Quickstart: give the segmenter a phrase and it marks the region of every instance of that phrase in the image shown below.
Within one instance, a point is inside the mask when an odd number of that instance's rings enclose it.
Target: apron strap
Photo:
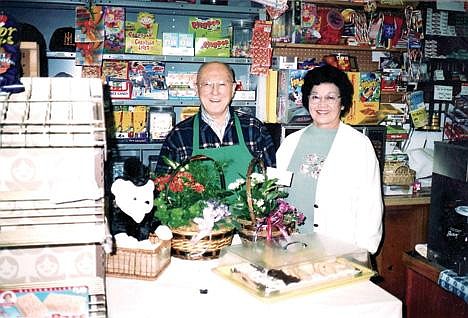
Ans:
[[[195,117],[193,123],[193,146],[192,144],[193,151],[198,150],[200,149],[199,138],[199,122],[200,112],[195,115]],[[237,135],[238,139],[239,145],[245,145],[245,143],[239,118],[238,117],[235,113],[233,113],[234,121]]]
[[[193,123],[193,143],[192,148],[193,148],[192,152],[196,151],[194,150],[199,150],[199,120],[200,112],[198,112],[195,116]]]

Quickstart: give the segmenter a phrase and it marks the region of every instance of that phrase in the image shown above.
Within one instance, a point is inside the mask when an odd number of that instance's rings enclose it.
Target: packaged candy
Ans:
[[[24,91],[24,87],[20,81],[20,69],[21,65],[20,61],[21,57],[18,27],[16,23],[11,16],[7,15],[5,11],[0,11],[0,92],[13,93],[18,93]]]

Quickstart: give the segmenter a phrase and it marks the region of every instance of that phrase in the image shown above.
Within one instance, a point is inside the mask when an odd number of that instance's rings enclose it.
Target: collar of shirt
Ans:
[[[227,126],[231,117],[231,115],[229,111],[227,113],[223,124],[222,127],[219,127],[213,118],[211,118],[207,112],[201,106],[201,119],[207,123],[212,129],[216,134],[221,142],[223,141],[224,133]]]

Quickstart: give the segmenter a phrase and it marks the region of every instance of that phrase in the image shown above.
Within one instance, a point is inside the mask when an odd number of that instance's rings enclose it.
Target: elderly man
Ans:
[[[235,90],[236,85],[233,71],[229,65],[219,62],[206,62],[199,68],[197,76],[197,91],[201,104],[200,111],[195,115],[177,124],[167,137],[162,147],[156,169],[157,174],[168,172],[169,168],[161,158],[165,156],[179,163],[195,155],[202,154],[227,164],[224,172],[227,185],[241,176],[245,176],[249,162],[254,157],[261,158],[267,166],[276,166],[275,149],[272,139],[264,125],[256,118],[246,114],[235,112],[230,106]]]

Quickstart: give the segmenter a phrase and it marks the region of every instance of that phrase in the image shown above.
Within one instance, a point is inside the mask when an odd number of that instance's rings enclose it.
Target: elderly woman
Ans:
[[[379,164],[371,142],[366,136],[340,120],[350,109],[352,104],[353,88],[346,74],[334,67],[329,65],[315,68],[306,73],[302,90],[302,103],[311,115],[314,123],[286,137],[277,151],[277,168],[290,170],[294,175],[287,200],[306,215],[306,222],[301,228],[301,232],[305,233],[314,231],[357,246],[365,249],[372,253],[377,251],[382,235],[382,222],[383,206],[381,192]]]

